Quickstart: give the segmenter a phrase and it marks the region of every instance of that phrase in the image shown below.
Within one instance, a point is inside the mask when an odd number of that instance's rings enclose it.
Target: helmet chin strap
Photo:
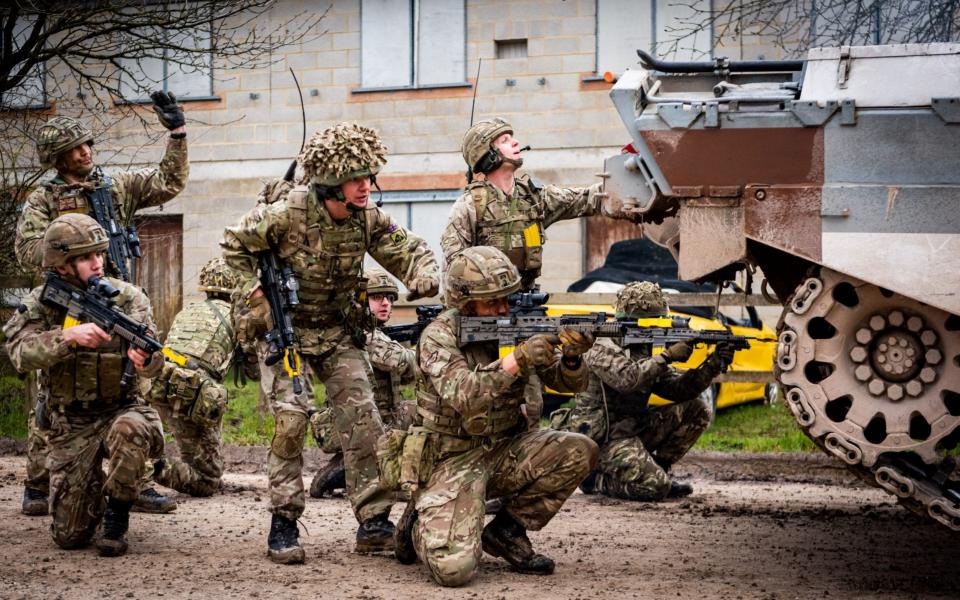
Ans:
[[[518,170],[523,164],[523,159],[522,157],[515,159],[503,157],[502,160],[505,163],[512,165]]]

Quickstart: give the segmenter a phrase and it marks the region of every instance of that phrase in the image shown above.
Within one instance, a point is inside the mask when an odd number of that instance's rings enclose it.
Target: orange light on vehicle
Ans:
[[[606,71],[603,75],[603,80],[608,83],[616,83],[618,78],[616,74],[611,71]]]

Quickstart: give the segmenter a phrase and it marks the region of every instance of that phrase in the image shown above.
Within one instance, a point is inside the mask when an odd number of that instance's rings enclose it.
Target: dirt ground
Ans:
[[[855,483],[850,475],[825,456],[692,454],[676,468],[696,486],[694,496],[662,504],[633,503],[575,494],[545,530],[530,535],[536,547],[557,560],[556,573],[549,578],[515,574],[502,562],[487,556],[470,586],[449,591],[434,585],[422,565],[402,566],[389,556],[361,556],[351,552],[356,525],[345,499],[309,500],[300,531],[308,560],[303,566],[274,566],[264,555],[269,520],[263,448],[228,448],[228,469],[223,494],[206,500],[179,496],[179,510],[169,515],[132,515],[129,555],[113,559],[100,559],[93,548],[69,552],[58,549],[49,537],[47,517],[29,518],[19,513],[24,460],[13,443],[0,444],[0,598],[353,598],[481,599],[537,598],[958,598],[960,535],[909,514],[880,491]],[[308,455],[309,477],[325,459],[314,451]]]

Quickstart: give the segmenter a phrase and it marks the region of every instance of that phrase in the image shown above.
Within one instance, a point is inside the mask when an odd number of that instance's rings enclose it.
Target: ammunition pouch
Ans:
[[[166,362],[161,375],[154,380],[149,395],[150,402],[154,404],[163,404],[169,406],[175,414],[185,413],[196,423],[202,426],[211,427],[218,425],[225,413],[228,395],[225,387],[212,379],[200,369],[189,369]]]
[[[387,491],[395,491],[399,489],[402,471],[404,444],[407,437],[407,431],[400,429],[390,429],[379,437],[376,444],[376,453],[381,487]]]
[[[197,397],[190,412],[190,418],[197,424],[208,427],[215,427],[219,425],[226,410],[228,394],[226,388],[221,384],[210,379],[205,379],[201,384]]]
[[[412,426],[403,435],[400,463],[399,484],[400,489],[411,494],[429,481],[437,458],[435,441],[437,436],[425,428]],[[380,460],[379,445],[378,440],[378,461]],[[396,443],[395,438],[392,443]]]
[[[48,404],[50,409],[70,407],[78,402],[85,406],[93,405],[102,405],[120,402],[124,397],[120,383],[124,365],[124,356],[116,352],[98,352],[76,351],[73,355],[54,365],[48,371],[47,377],[48,387]]]
[[[313,413],[310,417],[311,428],[313,437],[317,445],[324,453],[331,454],[335,453],[341,450],[341,444],[339,436],[335,429],[333,421],[333,412],[331,407],[327,406]]]

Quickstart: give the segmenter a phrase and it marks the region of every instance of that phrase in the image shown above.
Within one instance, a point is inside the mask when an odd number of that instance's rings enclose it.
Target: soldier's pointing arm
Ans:
[[[584,188],[562,188],[552,185],[548,185],[541,189],[540,195],[544,205],[544,227],[547,227],[559,221],[601,214],[601,198],[600,193],[602,184],[598,183]]]
[[[372,219],[370,245],[368,249],[369,254],[391,273],[409,287],[415,279],[432,279],[436,284],[435,288],[439,290],[439,274],[435,256],[425,240],[396,223],[391,217],[378,208],[366,210],[366,218]]]

